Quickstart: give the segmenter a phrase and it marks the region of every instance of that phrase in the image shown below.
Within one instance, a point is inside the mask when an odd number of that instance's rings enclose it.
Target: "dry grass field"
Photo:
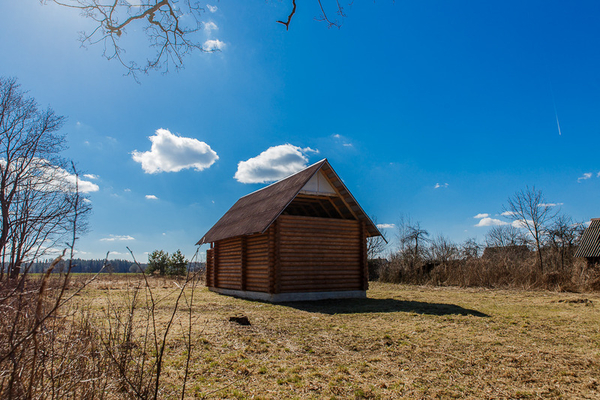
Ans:
[[[187,357],[186,334],[191,320],[191,352],[185,398],[281,399],[286,398],[406,398],[485,398],[489,399],[582,398],[600,398],[600,294],[447,288],[371,283],[367,299],[292,303],[276,305],[227,297],[210,292],[202,285],[195,289],[191,312],[189,306],[191,291],[187,289],[167,338],[160,392],[160,398],[180,398]],[[77,309],[98,327],[117,326],[110,318],[122,318],[132,300],[136,279],[118,276],[101,278],[76,297]],[[168,321],[179,291],[177,281],[153,277],[151,283],[155,306],[155,322],[160,332]],[[234,316],[247,316],[251,326],[228,321]],[[142,334],[134,331],[131,341],[141,340]],[[147,294],[137,293],[137,301],[145,301]]]

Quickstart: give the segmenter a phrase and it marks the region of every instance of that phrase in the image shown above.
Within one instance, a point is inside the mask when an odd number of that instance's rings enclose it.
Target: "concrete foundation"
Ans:
[[[300,301],[311,301],[331,299],[362,298],[366,298],[366,291],[356,290],[358,291],[339,291],[317,292],[308,292],[286,293],[271,294],[262,292],[235,290],[209,287],[209,290],[221,294],[245,299],[265,301],[274,303]]]

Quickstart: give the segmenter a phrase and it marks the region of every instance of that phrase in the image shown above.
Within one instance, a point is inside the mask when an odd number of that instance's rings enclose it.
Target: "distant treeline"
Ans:
[[[78,259],[73,259],[71,273],[96,273],[101,271],[104,273],[129,273],[140,272],[138,265],[131,261],[118,259],[116,260],[94,259],[90,260]],[[52,262],[52,258],[38,262],[33,263],[29,271],[32,273],[38,273],[45,272]],[[55,273],[65,272],[69,265],[69,261],[67,260],[60,263],[54,270]],[[146,264],[141,264],[142,269],[146,269]],[[102,268],[106,262],[106,267],[102,270]]]
[[[135,273],[140,272],[140,266],[144,271],[147,266],[147,262],[139,265],[131,261],[118,259],[116,260],[94,259],[90,260],[78,259],[73,259],[71,273],[96,273],[102,271],[102,273]],[[30,273],[40,273],[45,272],[54,259],[48,259],[42,261],[36,262],[32,264],[29,270]],[[65,260],[58,265],[53,272],[56,273],[67,272],[69,260]],[[194,262],[187,265],[192,270],[203,270],[205,267],[205,263],[198,263]],[[107,263],[104,269],[101,268]]]

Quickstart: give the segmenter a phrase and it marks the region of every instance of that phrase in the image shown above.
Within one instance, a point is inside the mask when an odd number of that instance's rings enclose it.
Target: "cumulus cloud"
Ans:
[[[60,168],[56,168],[54,172],[59,179],[63,179],[70,186],[70,190],[74,191],[77,189],[82,193],[86,193],[95,192],[99,190],[99,186],[89,181],[83,180],[65,170]]]
[[[95,180],[99,178],[97,175],[91,174],[84,174],[83,176],[86,178],[90,179]]]
[[[157,200],[158,198],[157,196],[153,195],[145,195],[145,198],[151,200]]]
[[[396,225],[394,224],[385,223],[383,224],[377,224],[377,228],[382,229],[392,229],[396,227]]]
[[[479,219],[486,218],[490,216],[488,213],[480,213],[476,215],[472,218]]]
[[[506,216],[506,217],[510,216],[515,215],[515,212],[511,211],[505,211],[501,213],[502,216]]]
[[[577,179],[578,183],[579,183],[584,180],[590,179],[592,177],[592,173],[590,172],[586,173],[585,172],[582,176]]]
[[[516,220],[511,223],[511,224],[513,227],[521,229],[526,228],[529,223],[530,226],[534,223],[530,220]]]
[[[207,4],[207,6],[208,10],[212,13],[215,13],[218,9],[218,7],[216,6],[211,5]]]
[[[307,166],[308,158],[306,154],[319,152],[310,148],[302,148],[289,144],[285,144],[268,148],[257,156],[246,161],[240,161],[236,172],[233,178],[242,183],[259,183],[272,182],[286,177],[303,169]]]
[[[479,222],[475,225],[473,226],[480,227],[498,226],[505,225],[509,225],[509,223],[498,219],[496,219],[489,217],[482,217]]]
[[[217,39],[208,39],[210,40],[206,40],[202,46],[202,49],[206,51],[220,51],[225,47],[225,43]]]
[[[446,188],[450,185],[447,183],[439,184],[441,183],[435,183],[437,184],[433,187],[436,189],[441,188]]]
[[[101,238],[100,241],[106,242],[123,241],[130,241],[135,240],[135,238],[129,235],[116,235],[110,234],[109,237],[105,238]]]
[[[214,30],[218,30],[218,27],[214,22],[210,21],[205,23],[204,24],[204,30],[208,32],[209,34]]]
[[[144,171],[151,174],[161,172],[176,172],[186,169],[192,168],[197,171],[201,171],[209,167],[219,158],[216,152],[206,143],[193,138],[182,137],[174,134],[165,129],[158,129],[154,136],[148,137],[152,143],[150,151],[142,152],[135,150],[131,153],[133,160],[140,163]]]
[[[74,192],[77,190],[82,193],[97,192],[99,189],[98,185],[80,178],[62,168],[53,165],[47,160],[40,158],[33,158],[26,170],[21,172],[21,178],[23,183],[27,182],[38,190],[43,191],[53,191],[55,190],[67,192]],[[6,168],[7,163],[5,159],[0,158],[0,166]]]

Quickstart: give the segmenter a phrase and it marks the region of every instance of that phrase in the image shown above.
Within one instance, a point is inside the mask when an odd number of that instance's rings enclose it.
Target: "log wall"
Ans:
[[[228,289],[268,292],[269,286],[269,262],[268,258],[269,242],[268,234],[244,236],[222,240],[214,243],[214,248],[207,250],[207,277],[206,282],[207,286]]]
[[[269,253],[269,238],[268,234],[248,236],[247,241],[246,270],[246,286],[245,290],[263,292],[269,292],[269,261],[268,257]]]
[[[242,245],[242,241],[241,237],[236,237],[215,242],[214,247],[214,287],[241,290],[242,284],[242,270],[241,265]]]
[[[215,242],[213,248],[207,251],[207,286],[225,289],[271,293],[283,293],[366,290],[368,283],[366,255],[366,227],[358,221],[286,215],[282,215],[272,225],[266,233],[232,238]]]
[[[207,250],[206,261],[206,285],[209,287],[214,287],[214,252],[213,248],[211,248]]]
[[[366,290],[364,251],[364,229],[358,221],[309,217],[287,216],[283,215],[278,218],[279,226],[279,279],[278,292],[284,293],[297,292],[341,291]]]

